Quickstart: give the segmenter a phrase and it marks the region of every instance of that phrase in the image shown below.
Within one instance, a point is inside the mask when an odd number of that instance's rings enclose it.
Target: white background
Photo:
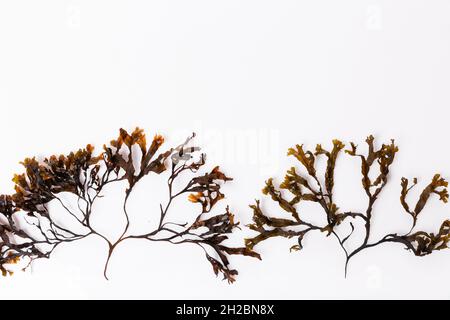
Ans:
[[[401,148],[392,170],[391,180],[375,209],[373,241],[387,232],[403,232],[409,229],[410,220],[399,205],[400,178],[417,176],[424,186],[436,171],[450,178],[448,138],[450,67],[450,2],[445,0],[259,1],[5,1],[0,2],[0,99],[1,121],[0,193],[12,193],[12,173],[22,170],[18,162],[27,156],[68,152],[91,142],[99,147],[117,135],[118,128],[144,127],[149,134],[162,133],[170,143],[179,143],[188,132],[196,131],[211,166],[220,163],[224,171],[237,179],[225,187],[228,202],[243,225],[251,221],[250,203],[257,198],[266,178],[274,176],[280,181],[285,170],[296,163],[285,156],[287,148],[297,143],[312,147],[316,142],[329,146],[331,139],[353,140],[362,145],[367,134],[374,134],[380,142],[394,138]],[[50,260],[36,262],[31,271],[0,279],[0,298],[243,298],[247,299],[374,298],[449,298],[450,250],[419,259],[398,245],[390,244],[364,251],[351,262],[348,279],[343,276],[344,256],[333,239],[312,233],[305,241],[304,251],[290,254],[288,249],[296,240],[275,239],[257,247],[264,261],[235,257],[232,261],[241,273],[234,286],[215,278],[210,266],[198,248],[134,242],[123,243],[114,254],[110,268],[110,282],[102,278],[102,270],[107,247],[96,237],[59,247]],[[339,205],[346,210],[364,210],[365,199],[360,186],[359,161],[343,155],[339,160],[336,186]],[[158,202],[165,193],[147,181],[137,191],[131,205],[134,215],[151,220],[158,212]],[[123,218],[119,209],[120,195],[103,199],[96,209],[97,220],[105,232],[113,237],[122,229]],[[441,221],[450,216],[450,208],[433,199],[422,214],[421,228],[435,232]],[[237,245],[248,232],[244,230],[233,237]],[[193,206],[189,204],[171,213],[176,216]],[[303,211],[310,216],[320,212],[309,206]],[[269,200],[264,200],[263,207],[272,208]]]

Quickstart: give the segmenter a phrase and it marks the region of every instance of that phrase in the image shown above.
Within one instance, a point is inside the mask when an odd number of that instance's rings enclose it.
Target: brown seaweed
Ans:
[[[217,202],[224,198],[221,188],[222,184],[232,180],[217,167],[203,174],[198,173],[205,164],[205,155],[200,153],[200,148],[190,145],[195,135],[190,136],[181,145],[159,152],[165,140],[156,134],[148,146],[143,129],[136,128],[131,134],[121,128],[119,137],[103,147],[103,151],[95,155],[94,147],[90,145],[68,155],[52,156],[41,161],[35,158],[28,158],[23,161],[24,173],[14,175],[15,194],[0,196],[0,269],[3,275],[12,274],[10,265],[25,259],[29,264],[40,258],[49,258],[57,246],[95,235],[101,237],[109,246],[103,275],[107,278],[107,267],[115,248],[124,241],[134,239],[145,239],[151,242],[166,241],[175,244],[192,244],[202,248],[216,275],[220,272],[229,283],[234,281],[238,272],[230,267],[229,255],[241,255],[261,258],[256,252],[245,247],[237,248],[225,245],[227,238],[239,225],[228,207],[224,213],[214,215],[210,214]],[[130,196],[141,179],[148,177],[155,178],[168,170],[167,186],[168,202],[160,204],[160,213],[155,217],[158,227],[143,234],[136,235],[128,233],[130,222],[127,205]],[[125,180],[127,185],[123,200],[123,211],[126,221],[122,234],[117,240],[112,241],[98,231],[91,223],[94,204],[97,199],[105,195],[105,185]],[[200,210],[195,219],[189,223],[179,224],[169,219],[177,212],[170,212],[173,202],[180,197],[200,205]],[[77,226],[68,225],[53,216],[48,204],[55,201],[61,205]],[[78,207],[76,211],[65,203],[64,192],[76,196]],[[183,175],[191,175],[189,182],[180,189],[176,179]]]
[[[340,208],[334,199],[334,175],[338,158],[345,146],[340,140],[333,140],[331,151],[327,151],[319,143],[313,151],[305,150],[301,144],[289,149],[288,155],[293,156],[298,160],[305,170],[305,174],[299,173],[295,167],[288,170],[283,182],[277,188],[272,179],[268,179],[262,193],[267,195],[292,217],[290,218],[275,217],[264,212],[258,200],[251,207],[253,211],[253,223],[248,227],[258,233],[253,237],[246,240],[246,246],[250,251],[261,242],[274,237],[297,238],[297,243],[291,247],[291,251],[297,251],[303,249],[303,240],[306,235],[313,231],[323,232],[326,236],[334,236],[345,254],[345,275],[351,258],[365,249],[389,242],[401,244],[416,255],[421,256],[427,255],[435,251],[447,248],[450,240],[450,220],[444,221],[437,233],[431,233],[415,230],[418,217],[432,196],[436,194],[443,203],[448,201],[447,181],[437,174],[433,177],[431,182],[423,190],[413,209],[411,209],[406,199],[409,192],[417,183],[417,179],[413,179],[413,184],[409,185],[408,179],[402,177],[400,201],[404,209],[412,218],[412,226],[407,232],[387,234],[377,241],[371,241],[372,227],[372,219],[375,204],[389,180],[389,172],[399,148],[393,141],[376,149],[373,135],[366,139],[368,150],[367,154],[358,154],[357,147],[354,143],[350,143],[350,148],[344,152],[351,156],[359,158],[361,162],[361,185],[367,197],[367,207],[362,212],[345,211]],[[315,202],[325,214],[326,222],[320,225],[309,222],[301,217],[299,205],[305,201]],[[358,246],[351,251],[346,242],[353,234],[356,228],[353,219],[360,219],[364,226],[364,238]],[[327,162],[324,177],[320,177],[316,168],[316,159],[321,156],[325,157]],[[350,233],[343,236],[340,226],[346,223],[350,226]],[[283,196],[282,190],[286,190],[291,196]]]

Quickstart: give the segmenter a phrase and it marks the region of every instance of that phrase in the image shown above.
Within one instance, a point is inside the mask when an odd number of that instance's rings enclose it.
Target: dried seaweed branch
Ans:
[[[306,171],[306,175],[299,174],[294,167],[287,171],[284,181],[279,185],[279,189],[275,186],[272,179],[267,180],[263,193],[278,203],[281,208],[293,217],[289,219],[272,217],[264,213],[258,200],[255,205],[250,206],[253,210],[253,223],[248,227],[258,233],[255,237],[246,240],[246,247],[251,251],[259,243],[273,237],[297,238],[297,243],[291,247],[291,251],[297,251],[303,248],[303,239],[310,231],[319,231],[336,238],[346,257],[345,268],[345,275],[351,258],[365,249],[389,242],[399,243],[418,256],[423,256],[438,250],[447,248],[450,240],[450,220],[444,221],[437,234],[423,231],[415,231],[418,217],[434,193],[442,201],[447,203],[449,195],[447,189],[448,183],[438,173],[434,176],[431,182],[422,192],[413,210],[409,206],[406,199],[409,192],[417,183],[417,178],[410,187],[408,179],[402,177],[400,202],[405,210],[412,218],[412,225],[408,232],[388,234],[378,241],[371,242],[372,220],[374,206],[384,188],[388,182],[390,168],[399,149],[392,140],[389,144],[383,144],[378,150],[375,146],[373,136],[369,136],[366,140],[368,151],[366,155],[357,153],[357,147],[354,143],[350,143],[350,149],[345,151],[348,155],[360,158],[361,164],[362,186],[368,201],[367,207],[361,212],[344,211],[339,208],[333,196],[335,167],[337,158],[345,146],[340,140],[333,140],[333,147],[331,151],[325,150],[320,144],[316,146],[315,152],[305,150],[301,144],[288,150],[288,154],[293,156],[299,161]],[[298,206],[305,201],[315,202],[323,211],[326,218],[326,223],[318,225],[301,218]],[[363,222],[365,230],[364,240],[355,248],[349,249],[346,242],[352,236],[355,229],[354,219],[359,219]],[[315,164],[318,156],[324,156],[327,161],[324,177],[319,177]],[[348,222],[351,232],[343,236],[339,226]],[[280,190],[287,190],[292,196],[286,198]]]
[[[258,254],[247,248],[237,248],[229,247],[224,243],[230,233],[238,227],[233,215],[227,208],[225,213],[208,217],[215,204],[224,197],[220,187],[224,182],[232,180],[215,167],[211,172],[201,175],[197,173],[205,164],[205,154],[199,154],[199,147],[189,146],[194,134],[177,147],[158,153],[165,139],[156,134],[148,148],[145,133],[138,128],[130,134],[121,128],[119,138],[105,145],[101,153],[94,156],[94,149],[91,145],[68,155],[52,156],[41,161],[34,158],[25,159],[22,163],[26,173],[14,176],[16,194],[0,196],[0,251],[0,270],[5,275],[11,273],[10,265],[21,260],[28,260],[28,266],[37,258],[48,258],[57,246],[63,243],[76,241],[93,235],[102,238],[108,245],[108,254],[103,274],[107,278],[108,263],[116,246],[128,239],[146,239],[152,241],[166,241],[176,244],[195,244],[203,249],[216,274],[221,272],[229,282],[233,282],[238,272],[230,267],[228,256],[237,254],[260,258]],[[140,180],[152,174],[158,175],[164,172],[170,168],[170,174],[167,181],[169,200],[165,205],[161,204],[156,229],[141,235],[133,235],[128,233],[130,222],[127,206],[130,195]],[[116,241],[112,241],[95,229],[91,223],[94,203],[103,193],[105,185],[125,180],[128,184],[124,194],[123,211],[126,221],[122,234]],[[169,210],[173,201],[184,194],[190,201],[201,204],[201,211],[193,222],[182,224],[175,223],[169,219]],[[61,217],[55,217],[49,208],[52,202],[58,203],[73,223],[61,223]],[[175,191],[177,178],[185,173],[193,175],[190,181],[181,190]],[[77,200],[77,210],[71,209],[65,198],[66,193],[75,196]]]

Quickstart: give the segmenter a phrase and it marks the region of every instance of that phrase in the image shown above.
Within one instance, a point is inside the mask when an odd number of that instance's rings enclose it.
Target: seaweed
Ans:
[[[260,258],[259,254],[246,247],[229,247],[225,243],[229,235],[240,226],[227,206],[224,213],[213,215],[212,211],[215,205],[224,198],[221,188],[223,183],[233,180],[222,172],[218,166],[203,174],[199,174],[206,162],[206,155],[200,152],[200,147],[190,145],[196,134],[187,138],[181,145],[159,152],[164,142],[163,136],[155,135],[148,147],[143,129],[136,128],[131,134],[121,128],[118,138],[103,146],[103,150],[96,155],[92,145],[66,155],[53,156],[40,160],[36,158],[28,158],[23,161],[24,173],[14,175],[15,194],[0,196],[0,269],[4,276],[12,273],[10,265],[23,260],[27,261],[26,268],[36,259],[49,258],[54,250],[62,244],[83,239],[90,236],[98,236],[107,243],[108,249],[104,272],[105,279],[109,262],[116,247],[124,241],[134,239],[143,239],[153,242],[165,241],[175,244],[192,244],[202,248],[216,275],[221,273],[228,282],[234,282],[238,271],[230,267],[229,255],[242,255]],[[127,206],[130,196],[139,182],[144,178],[161,176],[168,171],[167,185],[168,199],[167,203],[161,203],[159,212],[156,216],[157,225],[155,229],[139,235],[129,233],[131,223]],[[92,223],[93,208],[97,200],[105,195],[105,187],[110,184],[124,181],[127,185],[123,198],[123,212],[126,222],[120,237],[113,242],[95,228]],[[199,205],[200,210],[194,221],[183,223],[176,223],[170,219],[173,214],[170,210],[175,200],[183,197],[191,202]],[[53,202],[59,203],[68,215],[70,222],[54,215],[50,207]],[[66,193],[76,196],[77,202],[76,211],[66,201]],[[178,177],[191,175],[187,184],[179,189]]]
[[[336,162],[339,156],[346,147],[340,140],[333,140],[331,151],[324,149],[319,143],[314,151],[306,150],[302,144],[288,150],[288,155],[296,158],[305,170],[305,174],[299,173],[295,166],[288,170],[283,182],[277,187],[274,183],[272,178],[266,181],[263,194],[268,196],[290,215],[290,218],[275,217],[264,212],[258,199],[251,207],[253,211],[253,223],[248,227],[257,232],[255,236],[246,240],[246,247],[251,250],[260,243],[274,237],[295,238],[297,243],[291,246],[291,251],[298,251],[303,249],[303,241],[306,235],[313,231],[321,232],[336,239],[345,254],[345,276],[351,258],[366,249],[386,243],[395,243],[400,244],[417,256],[424,256],[438,250],[446,249],[450,240],[450,220],[445,220],[437,233],[430,233],[416,230],[416,226],[419,216],[432,196],[436,196],[445,204],[448,200],[447,181],[437,173],[422,192],[413,209],[411,209],[406,199],[409,192],[417,183],[417,179],[410,185],[408,179],[402,177],[400,201],[403,208],[412,218],[411,228],[407,231],[402,233],[389,233],[376,241],[371,241],[374,206],[388,182],[391,166],[399,149],[394,140],[377,148],[372,134],[366,140],[368,150],[366,155],[360,154],[356,144],[350,142],[350,148],[344,152],[352,157],[359,158],[361,163],[361,185],[367,198],[367,207],[360,211],[347,211],[340,209],[335,199],[334,194]],[[313,202],[318,206],[323,213],[326,222],[319,224],[310,222],[301,217],[299,206],[306,201]],[[356,248],[350,249],[347,242],[359,225],[364,225],[364,237]],[[323,177],[317,172],[316,163],[317,157],[326,157],[326,168]],[[346,224],[350,231],[344,235],[341,226]],[[356,219],[361,220],[362,224],[354,224]]]

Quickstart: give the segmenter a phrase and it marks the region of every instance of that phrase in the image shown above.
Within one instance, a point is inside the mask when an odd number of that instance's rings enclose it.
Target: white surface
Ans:
[[[383,230],[400,232],[408,228],[409,218],[401,209],[398,199],[400,178],[417,176],[424,186],[436,171],[450,178],[448,138],[450,67],[450,3],[444,0],[348,1],[88,1],[0,1],[0,92],[2,155],[0,162],[0,192],[10,194],[12,173],[22,170],[17,162],[28,156],[66,152],[89,143],[99,146],[117,136],[117,128],[141,126],[151,135],[156,132],[164,134],[170,143],[178,143],[187,132],[196,131],[212,166],[216,163],[237,180],[225,187],[227,199],[240,221],[249,223],[252,215],[247,205],[259,197],[265,179],[270,176],[282,178],[285,170],[296,162],[284,156],[287,148],[299,142],[311,146],[319,142],[326,145],[332,138],[353,139],[362,146],[365,137],[372,132],[380,142],[395,138],[401,149],[393,167],[391,181],[377,205],[374,221],[375,237],[382,235]],[[95,238],[58,248],[51,260],[36,262],[33,271],[0,280],[0,298],[288,298],[449,298],[450,251],[440,252],[424,258],[417,258],[396,244],[366,250],[351,262],[348,279],[343,278],[344,257],[334,241],[317,234],[305,240],[305,251],[289,255],[291,241],[282,239],[270,241],[258,247],[264,262],[238,257],[231,261],[241,271],[238,281],[232,286],[214,277],[210,266],[197,248],[129,242],[118,248],[111,263],[109,282],[103,279],[101,271],[106,253],[105,244]],[[365,199],[360,190],[359,161],[344,156],[339,159],[336,181],[341,208],[361,210]],[[116,206],[120,198],[110,197],[97,207],[97,218],[102,225],[119,225],[123,218]],[[424,227],[432,232],[444,218],[450,217],[450,208],[435,201],[424,212]],[[156,188],[149,182],[143,184],[133,200],[134,215],[142,210],[152,211],[144,202]],[[115,235],[118,231],[106,227],[105,231]],[[235,234],[238,243],[242,234]],[[157,211],[158,202],[151,203]]]

